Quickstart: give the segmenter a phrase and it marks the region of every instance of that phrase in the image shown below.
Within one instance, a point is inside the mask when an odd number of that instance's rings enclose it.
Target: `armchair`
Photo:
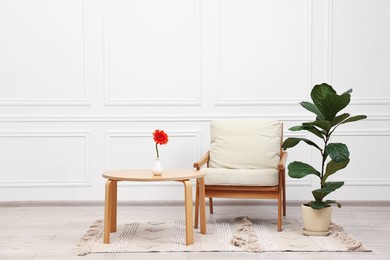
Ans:
[[[194,163],[195,168],[206,173],[204,180],[205,188],[205,197],[209,197],[210,214],[213,214],[213,198],[277,199],[278,203],[278,231],[282,231],[282,215],[286,216],[285,165],[287,157],[287,152],[283,151],[281,147],[283,140],[283,124],[276,121],[244,120],[220,120],[210,122],[210,149],[199,161]],[[196,186],[195,215],[195,226],[197,229],[198,224],[199,206],[199,184],[197,181]],[[202,168],[205,164],[208,167]]]

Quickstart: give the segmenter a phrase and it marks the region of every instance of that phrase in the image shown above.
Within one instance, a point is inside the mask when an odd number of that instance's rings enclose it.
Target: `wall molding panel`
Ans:
[[[335,9],[340,2],[332,0],[326,0],[326,39],[325,54],[326,82],[332,85],[334,81],[335,68],[334,50],[337,45],[335,47],[335,27],[338,28],[337,22],[335,25]],[[384,96],[376,94],[370,97],[353,97],[353,100],[351,100],[351,104],[355,105],[364,106],[375,106],[390,105],[390,93]],[[378,24],[373,23],[372,26],[373,26],[372,31],[381,31],[374,25],[381,26],[385,24],[382,19]],[[362,48],[366,48],[367,52],[372,50],[365,46],[365,42],[359,43],[361,42],[354,41],[353,43],[358,45],[361,44]],[[387,33],[386,41],[390,43],[390,33]],[[387,85],[388,79],[385,79],[382,84]],[[371,76],[374,77],[378,77],[375,71]],[[360,1],[360,3],[371,3],[366,0],[364,1]],[[386,53],[388,59],[390,56],[390,52]],[[352,32],[356,30],[356,28],[350,28]],[[370,61],[360,60],[364,63]],[[373,86],[367,86],[367,88],[371,88]],[[358,86],[358,90],[360,90],[360,86]],[[390,64],[388,60],[387,59],[387,63]],[[352,3],[356,2],[350,1]],[[355,88],[354,86],[351,88]],[[347,89],[351,87],[347,87]],[[375,90],[372,92],[376,92]]]
[[[176,97],[173,95],[165,96],[165,93],[160,91],[159,92],[164,95],[155,97],[139,97],[137,92],[133,92],[131,97],[129,96],[113,97],[112,94],[114,86],[112,82],[113,77],[111,72],[113,69],[111,48],[112,42],[110,35],[111,35],[112,27],[111,21],[112,17],[109,13],[110,11],[110,4],[112,1],[103,0],[104,24],[104,50],[103,54],[104,60],[104,102],[105,106],[188,106],[201,106],[200,93],[200,87],[201,77],[200,73],[201,69],[201,37],[201,11],[200,0],[192,0],[192,14],[194,19],[192,28],[188,28],[191,32],[193,36],[193,40],[192,44],[194,47],[191,51],[193,60],[191,76],[192,80],[190,83],[191,87],[186,94],[189,94],[187,98]],[[167,2],[178,3],[178,0],[171,0]],[[165,3],[161,4],[166,8],[171,8]],[[155,86],[155,88],[162,88],[159,86]],[[133,88],[130,84],[128,88]],[[139,5],[142,1],[138,1]],[[189,87],[184,85],[181,87]],[[151,95],[150,91],[147,95]],[[176,93],[168,93],[172,95]],[[157,3],[158,1],[151,0]],[[132,73],[130,70],[128,74]]]
[[[235,1],[226,1],[218,0],[215,16],[217,21],[217,50],[215,51],[217,63],[216,74],[215,78],[216,90],[215,94],[216,96],[215,106],[255,106],[253,105],[262,106],[296,106],[301,101],[306,98],[304,95],[298,98],[291,98],[283,96],[279,97],[258,97],[248,96],[244,98],[234,97],[224,97],[223,93],[225,88],[222,82],[222,46],[224,43],[222,40],[222,31],[221,27],[223,26],[221,11],[221,5],[227,2],[234,2],[238,4],[241,2]],[[307,0],[303,1],[299,1],[303,3],[303,8],[305,15],[304,24],[300,25],[304,27],[304,35],[303,35],[305,46],[304,55],[305,59],[301,72],[303,79],[305,92],[311,89],[311,82],[312,40],[312,1]],[[237,86],[240,95],[242,92],[242,86]],[[270,84],[273,88],[277,86]]]
[[[43,131],[18,131],[0,132],[0,143],[3,141],[7,141],[19,139],[29,139],[42,145],[46,144],[47,147],[36,147],[31,150],[37,153],[46,148],[53,148],[54,146],[47,145],[54,139],[58,140],[62,139],[66,140],[70,138],[77,139],[82,142],[78,146],[84,150],[78,153],[83,156],[82,161],[82,165],[78,172],[77,179],[75,175],[69,179],[57,179],[50,177],[46,177],[39,180],[34,180],[34,178],[15,180],[4,180],[5,174],[0,180],[0,187],[5,188],[24,188],[55,187],[90,187],[91,185],[89,181],[88,166],[88,141],[90,130],[70,131],[65,130],[51,131],[41,130]],[[57,158],[56,162],[61,161],[64,165],[66,165],[68,158]],[[7,170],[2,169],[3,172],[10,173],[15,171],[15,169],[10,168]],[[7,153],[9,153],[10,148],[19,149],[16,147],[2,146],[7,149]],[[39,165],[32,165],[30,166],[26,165],[27,169],[39,167]],[[45,155],[49,155],[52,151],[45,150]],[[11,160],[19,160],[16,158],[7,158]],[[57,156],[59,151],[54,151]],[[26,153],[33,156],[35,155],[31,153]],[[2,166],[7,165],[7,163],[3,163]],[[68,151],[70,155],[73,151]],[[41,163],[41,159],[36,163]],[[55,164],[50,166],[55,168]],[[16,161],[12,164],[17,165]],[[49,160],[46,164],[50,164]]]
[[[390,179],[388,175],[380,162],[386,161],[387,155],[386,153],[370,152],[366,152],[363,157],[353,158],[352,161],[365,161],[371,164],[369,171],[377,172],[374,174],[369,174],[368,176],[373,178],[344,178],[345,182],[344,186],[386,186],[390,186]],[[370,143],[377,141],[381,145],[386,146],[385,144],[390,143],[390,129],[381,129],[377,129],[367,130],[362,129],[360,130],[342,130],[334,133],[333,136],[338,137],[351,137],[361,142],[364,139],[368,139]],[[357,149],[355,148],[352,152],[352,157],[354,154]],[[366,171],[365,169],[366,164],[360,169]],[[346,143],[347,146],[350,147],[351,143]],[[371,149],[365,145],[364,145],[366,149]],[[345,171],[349,169],[348,166]],[[375,147],[379,149],[381,147]],[[375,169],[376,166],[379,169]]]
[[[0,71],[3,70],[1,66],[8,67],[12,67],[12,69],[7,69],[4,75],[0,74],[0,85],[13,89],[17,83],[16,87],[21,88],[18,94],[15,92],[8,94],[7,91],[1,91],[0,98],[0,106],[88,106],[90,105],[87,99],[86,64],[85,48],[86,48],[85,32],[87,31],[85,9],[87,8],[86,4],[86,0],[79,1],[73,0],[66,3],[67,7],[66,10],[68,17],[60,17],[64,19],[75,14],[77,10],[80,15],[79,20],[81,29],[80,38],[74,40],[81,40],[73,46],[78,46],[80,53],[79,60],[79,64],[80,71],[72,71],[72,73],[77,73],[80,78],[77,83],[82,90],[78,97],[73,97],[65,98],[65,93],[55,92],[51,93],[52,97],[45,95],[41,95],[46,97],[29,97],[23,93],[25,88],[24,84],[31,84],[30,88],[42,87],[43,82],[47,89],[52,88],[54,79],[50,79],[51,73],[58,77],[67,77],[66,69],[71,67],[75,64],[65,64],[71,60],[64,60],[63,69],[60,64],[56,65],[59,69],[54,69],[47,65],[35,64],[31,64],[33,67],[27,68],[24,66],[17,67],[17,64],[13,64],[13,59],[12,55],[17,56],[17,61],[24,62],[29,62],[28,57],[20,57],[19,54],[0,53],[0,57],[6,60],[7,64],[0,64]],[[33,2],[22,0],[17,1],[5,1],[6,3],[4,10],[8,13],[7,17],[14,12],[21,13],[17,15],[23,15],[23,11],[21,11],[20,6],[29,4],[31,9],[24,11],[28,12],[45,10],[42,16],[47,15],[46,20],[55,17],[46,10],[38,7],[42,1],[38,0]],[[49,30],[60,31],[56,28],[47,26],[47,32],[39,32],[43,35],[35,35],[39,42],[39,37],[46,38],[46,43],[42,41],[41,44],[48,44],[46,49],[51,51],[52,56],[54,52],[58,54],[68,51],[65,46],[56,46],[50,45],[50,39],[59,44],[59,41],[51,38]],[[29,81],[18,79],[29,76],[33,70],[37,70],[40,66],[44,66],[47,70],[52,69],[53,71],[48,71],[47,77],[38,78],[34,78]],[[9,44],[11,45],[12,37],[22,37],[22,35],[16,35],[16,33],[9,33],[13,35],[3,35],[5,40],[10,40]],[[26,53],[28,48],[22,43],[17,43],[21,45],[16,51]],[[55,7],[57,12],[64,11],[52,1],[50,7]],[[53,58],[41,56],[39,57],[31,57],[32,60],[37,58],[37,64],[40,58],[45,58],[53,62]],[[71,31],[66,31],[61,37],[68,40],[67,35]],[[8,49],[9,45],[5,43],[4,51],[13,51]],[[58,56],[58,62],[65,58],[65,56]],[[23,74],[23,69],[27,69],[30,74]],[[56,22],[62,26],[62,22],[59,17]],[[20,29],[25,20],[16,26]],[[41,26],[44,23],[43,18],[39,21]],[[74,8],[74,13],[70,7],[71,3]],[[63,88],[70,87],[70,85],[64,85]],[[37,71],[42,75],[43,71]],[[21,97],[14,96],[23,94]],[[30,19],[27,23],[31,23]],[[51,50],[56,48],[58,50]],[[58,71],[65,71],[63,73]],[[15,31],[19,33],[17,29]]]

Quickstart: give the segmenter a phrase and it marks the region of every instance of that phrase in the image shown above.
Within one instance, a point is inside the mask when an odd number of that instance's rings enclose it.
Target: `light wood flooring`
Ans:
[[[384,202],[344,202],[341,209],[333,208],[333,221],[344,226],[345,230],[364,242],[365,246],[374,251],[368,252],[350,253],[346,252],[338,253],[334,252],[330,253],[321,252],[315,253],[294,253],[290,252],[276,253],[222,253],[218,252],[208,253],[204,252],[188,253],[126,253],[92,254],[84,256],[76,256],[72,254],[71,250],[93,221],[103,217],[103,202],[60,202],[56,203],[34,202],[0,202],[0,260],[9,259],[16,260],[29,259],[33,260],[44,259],[164,259],[255,259],[317,259],[390,259],[390,201]],[[126,203],[118,203],[118,219],[125,219],[126,217],[155,218],[157,214],[163,218],[175,218],[184,217],[183,202],[162,202],[158,204],[148,202]],[[242,216],[272,218],[276,218],[276,206],[267,201],[244,201],[240,200],[230,201],[221,200],[214,203],[214,217],[227,216],[235,217]],[[300,217],[300,202],[291,202],[287,204],[287,217]]]

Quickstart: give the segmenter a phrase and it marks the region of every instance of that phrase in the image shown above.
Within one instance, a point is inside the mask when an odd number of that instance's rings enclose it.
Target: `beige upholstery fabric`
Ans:
[[[220,185],[243,186],[274,186],[278,185],[278,173],[277,169],[267,169],[251,170],[247,170],[216,168],[206,168],[202,170],[206,173],[204,180],[206,185]]]
[[[212,121],[210,125],[211,140],[209,168],[203,170],[206,172],[205,181],[205,185],[227,185],[250,186],[274,186],[278,184],[278,172],[277,167],[280,157],[281,127],[281,123],[274,121],[246,120],[223,120],[219,121]]]
[[[276,169],[280,156],[280,146],[281,124],[276,121],[244,120],[222,120],[220,121],[212,121],[210,125],[211,140],[210,151],[210,158],[209,167],[214,168],[241,169]]]

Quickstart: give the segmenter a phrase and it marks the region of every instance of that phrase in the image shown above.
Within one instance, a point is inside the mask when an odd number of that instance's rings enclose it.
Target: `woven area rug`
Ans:
[[[332,223],[329,236],[306,236],[302,234],[302,223],[300,219],[283,219],[283,232],[277,232],[277,220],[252,219],[245,217],[233,219],[208,219],[206,235],[201,235],[199,229],[194,230],[194,245],[185,246],[185,220],[166,219],[162,220],[140,220],[118,221],[117,232],[111,234],[111,244],[103,244],[103,220],[97,220],[90,228],[73,250],[76,255],[85,255],[91,253],[130,252],[209,252],[213,251],[228,252],[244,251],[253,252],[280,252],[284,251],[303,252],[333,252],[356,251],[370,251],[363,246],[362,242],[346,232],[341,226]]]

